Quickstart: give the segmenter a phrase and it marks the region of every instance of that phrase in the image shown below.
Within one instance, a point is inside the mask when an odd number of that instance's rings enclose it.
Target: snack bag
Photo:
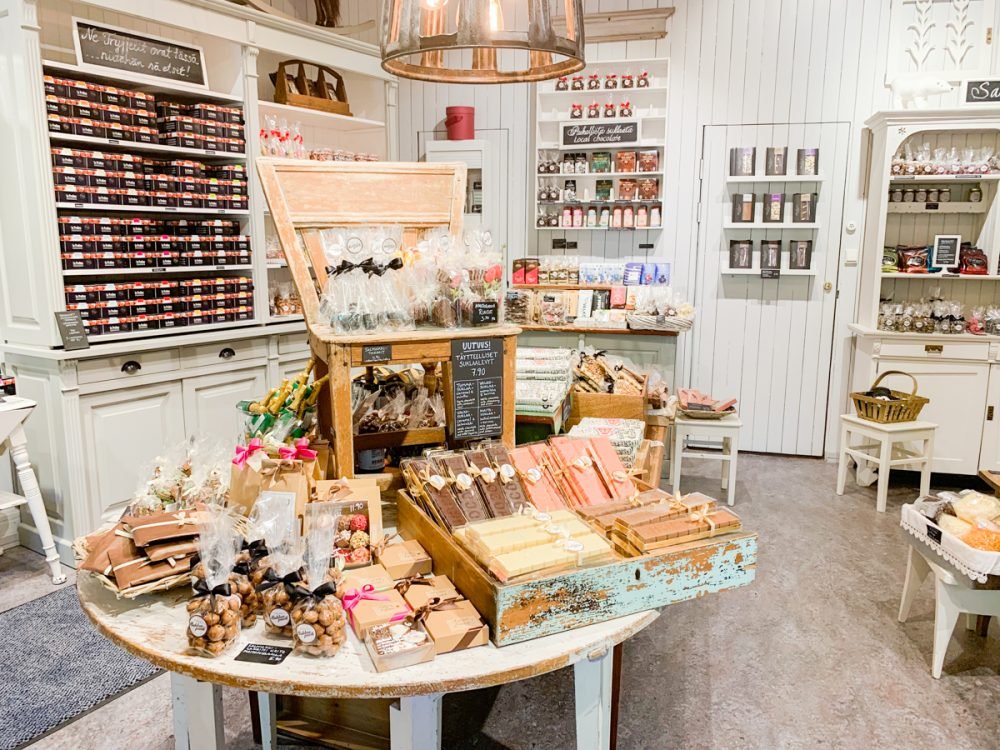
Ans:
[[[336,594],[340,571],[336,568],[331,571],[330,560],[336,528],[331,505],[326,503],[314,503],[306,508],[308,530],[305,563],[305,585],[295,586],[292,593],[293,605],[291,610],[293,647],[295,652],[325,657],[335,656],[345,638],[345,618],[342,605]]]
[[[236,529],[233,516],[223,509],[213,508],[205,511],[206,517],[199,538],[199,552],[205,576],[194,580],[194,596],[187,606],[188,617],[187,634],[189,650],[199,656],[214,657],[224,652],[239,636],[241,625],[240,611],[241,601],[239,595],[233,593],[228,579],[243,539]]]

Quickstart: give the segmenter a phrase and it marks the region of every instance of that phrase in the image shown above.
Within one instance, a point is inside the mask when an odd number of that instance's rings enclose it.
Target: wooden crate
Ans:
[[[634,395],[597,393],[573,391],[570,416],[565,425],[567,431],[586,417],[632,419],[644,420],[646,413],[646,400],[645,393]]]
[[[493,642],[498,646],[524,641],[748,584],[754,580],[757,555],[757,535],[741,532],[679,545],[654,555],[621,559],[587,568],[547,575],[531,576],[514,583],[502,584],[494,579],[444,530],[432,521],[404,492],[399,492],[398,527],[405,537],[418,540],[434,559],[434,573],[447,575],[488,621]]]

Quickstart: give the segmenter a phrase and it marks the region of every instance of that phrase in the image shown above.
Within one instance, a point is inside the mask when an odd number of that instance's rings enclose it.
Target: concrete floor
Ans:
[[[873,489],[850,486],[845,497],[834,496],[835,467],[820,460],[742,456],[736,507],[746,527],[760,533],[758,577],[751,587],[668,607],[657,622],[625,645],[619,748],[623,750],[703,750],[810,748],[880,748],[992,750],[1000,746],[1000,631],[995,624],[987,640],[958,628],[949,648],[941,681],[932,680],[929,669],[933,624],[932,586],[927,585],[914,605],[910,621],[901,626],[895,619],[905,568],[906,544],[898,525],[899,506],[916,496],[915,484],[906,478],[890,491],[888,513],[876,514]],[[563,671],[494,690],[449,696],[445,702],[446,750],[562,750],[574,747],[572,673]],[[33,744],[33,750],[167,750],[173,746],[167,677],[161,675]],[[0,610],[51,591],[41,559],[20,548],[0,556]],[[230,750],[252,749],[245,694],[226,690],[227,745]],[[717,493],[716,462],[686,462],[684,489]]]

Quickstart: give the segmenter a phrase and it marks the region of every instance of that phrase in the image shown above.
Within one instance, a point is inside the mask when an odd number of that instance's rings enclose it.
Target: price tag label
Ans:
[[[388,344],[381,344],[377,345],[366,345],[362,347],[362,363],[366,364],[371,363],[386,362],[392,360],[392,346]]]
[[[266,644],[250,643],[233,660],[262,664],[267,664],[274,665],[279,664],[292,652],[292,648]]]

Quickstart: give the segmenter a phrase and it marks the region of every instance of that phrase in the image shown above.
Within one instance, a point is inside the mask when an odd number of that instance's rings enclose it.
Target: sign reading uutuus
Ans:
[[[140,35],[127,30],[74,18],[74,41],[77,53],[77,60],[80,65],[125,71],[133,75],[153,80],[157,79],[181,82],[202,88],[207,88],[203,51],[200,47],[184,45],[165,39],[148,35]]]
[[[452,342],[453,412],[454,418],[453,437],[457,440],[475,439],[499,436],[503,428],[503,341],[499,338],[480,339],[457,339]]]
[[[626,143],[633,143],[638,141],[638,122],[616,122],[618,123],[568,124],[563,125],[562,136],[562,143],[566,146],[579,146]]]

